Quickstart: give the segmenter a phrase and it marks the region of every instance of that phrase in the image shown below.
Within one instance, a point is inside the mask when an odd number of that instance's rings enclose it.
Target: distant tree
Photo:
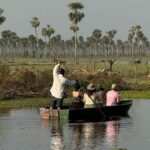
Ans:
[[[20,39],[21,43],[21,52],[22,50],[21,56],[26,57],[29,55],[28,49],[30,46],[30,42],[29,38],[23,37],[25,38],[22,38]]]
[[[40,53],[40,57],[41,59],[44,55],[45,57],[45,51],[44,50],[45,46],[45,42],[41,39],[38,40]]]
[[[9,40],[11,53],[12,61],[14,61],[14,56],[18,55],[17,54],[17,50],[16,52],[17,49],[17,45],[18,45],[19,38],[15,32],[11,32],[10,35]]]
[[[96,61],[96,57],[95,59],[94,56],[96,56],[98,51],[98,46],[100,43],[101,38],[102,34],[101,30],[97,29],[95,29],[92,34],[92,35],[91,39],[92,37],[93,49],[94,47],[93,51],[93,66],[95,70]]]
[[[123,55],[124,57],[125,54],[123,42],[121,39],[119,39],[115,42],[117,42],[117,51],[118,55]],[[120,53],[119,54],[119,52],[120,52]]]
[[[0,24],[1,26],[2,22],[3,24],[6,19],[2,14],[3,14],[4,10],[3,11],[0,7]]]
[[[28,44],[30,45],[28,45],[30,49],[31,56],[34,57],[35,57],[35,53],[36,49],[37,40],[35,36],[31,34],[31,35],[28,36]]]
[[[9,30],[5,30],[1,32],[2,39],[4,46],[4,52],[5,56],[9,55],[10,53],[10,41],[11,31]]]
[[[45,54],[44,54],[46,58],[46,47],[47,43],[46,39],[47,35],[47,29],[46,28],[42,28],[42,36],[44,36],[44,40],[45,44],[44,48]]]
[[[0,8],[0,26],[3,22],[4,24],[4,21],[7,19],[2,15],[4,11]],[[1,48],[0,52],[4,54],[4,47],[2,39],[0,42]]]
[[[106,60],[109,65],[109,71],[112,71],[112,67],[114,63],[118,58],[119,56],[118,54],[116,42],[114,38],[117,32],[117,31],[113,29],[114,30],[111,30],[105,33],[107,34],[104,36],[103,37],[101,41],[102,41],[103,47],[105,51],[105,56]]]
[[[69,13],[69,18],[72,23],[71,27],[69,28],[74,32],[75,36],[74,34],[75,38],[75,52],[74,56],[75,54],[75,60],[77,64],[77,32],[79,29],[77,25],[84,17],[84,13],[80,12],[79,10],[83,9],[84,7],[81,3],[77,2],[72,2],[74,3],[70,3],[69,2],[68,7],[73,11]]]
[[[55,30],[49,25],[47,25],[46,28],[47,35],[49,43],[50,43],[50,41],[52,34],[56,33],[55,32]]]
[[[39,55],[38,42],[38,36],[37,27],[39,27],[40,23],[39,19],[37,17],[33,17],[31,21],[30,20],[31,25],[35,30],[36,37],[37,41],[37,46],[36,47],[38,54],[38,63],[39,61]]]
[[[142,29],[140,25],[135,25],[137,26],[132,26],[129,31],[128,38],[129,43],[132,50],[132,56],[131,54],[132,58],[133,63],[135,59],[142,59],[140,58],[143,54],[143,49],[148,43],[147,39],[142,31]]]
[[[53,47],[52,49],[50,42],[51,44],[51,37],[53,33],[54,35],[55,31],[50,25],[47,25],[46,28],[46,32],[48,39],[48,43],[50,51],[50,58],[52,54],[52,51]]]

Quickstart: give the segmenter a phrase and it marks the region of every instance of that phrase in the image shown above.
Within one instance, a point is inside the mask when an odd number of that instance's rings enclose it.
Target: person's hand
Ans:
[[[59,63],[61,64],[65,64],[66,62],[67,61],[60,60]]]
[[[56,58],[52,60],[55,62],[61,64],[65,64],[66,62],[62,60]]]

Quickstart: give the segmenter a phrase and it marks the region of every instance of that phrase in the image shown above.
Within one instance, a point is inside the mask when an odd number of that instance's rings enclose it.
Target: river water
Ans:
[[[119,120],[109,121],[104,122],[92,123],[70,124],[65,121],[59,121],[55,119],[51,120],[41,119],[37,108],[19,109],[0,109],[0,150],[92,150],[90,149],[99,150],[111,150],[115,148],[126,148],[129,150],[149,150],[150,148],[150,101],[146,100],[136,100],[133,104],[129,113],[129,117],[121,118]]]

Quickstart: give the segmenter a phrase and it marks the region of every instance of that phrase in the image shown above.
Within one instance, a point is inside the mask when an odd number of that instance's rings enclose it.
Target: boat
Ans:
[[[69,111],[68,121],[71,123],[80,122],[96,122],[108,120],[112,119],[116,119],[116,118],[128,116],[128,112],[133,103],[133,100],[122,100],[124,101],[120,101],[117,105],[113,106],[105,106],[94,108],[82,108],[76,109],[70,108]]]
[[[63,120],[67,121],[66,120],[70,123],[85,122],[96,122],[110,120],[118,119],[119,117],[123,117],[128,116],[128,112],[133,103],[133,100],[122,100],[124,101],[120,101],[117,105],[113,106],[103,106],[95,108],[71,108],[68,106],[63,106],[61,110],[60,111],[60,115],[59,119]],[[52,118],[49,115],[49,108],[40,108],[40,112],[41,118],[46,119]]]
[[[55,118],[50,116],[50,111],[49,107],[41,107],[43,108],[39,108],[39,112],[42,119],[48,119]],[[69,105],[65,105],[63,106],[62,107],[60,111],[60,117],[63,118],[64,118],[65,115],[65,119],[67,117],[68,119]],[[54,117],[57,119],[58,119],[58,117]]]

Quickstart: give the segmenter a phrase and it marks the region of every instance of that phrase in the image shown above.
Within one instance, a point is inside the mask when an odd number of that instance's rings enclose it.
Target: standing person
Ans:
[[[112,106],[117,105],[118,102],[119,104],[119,96],[116,86],[116,84],[112,84],[111,89],[111,90],[107,92],[106,97],[106,106]]]
[[[52,86],[50,90],[52,98],[50,110],[50,116],[59,116],[59,113],[61,106],[62,108],[64,95],[65,85],[73,85],[77,82],[74,80],[75,81],[68,80],[68,79],[64,77],[65,71],[63,68],[60,68],[60,64],[63,63],[62,61],[57,64],[55,66],[53,70],[53,82]],[[54,110],[55,109],[57,110]]]

